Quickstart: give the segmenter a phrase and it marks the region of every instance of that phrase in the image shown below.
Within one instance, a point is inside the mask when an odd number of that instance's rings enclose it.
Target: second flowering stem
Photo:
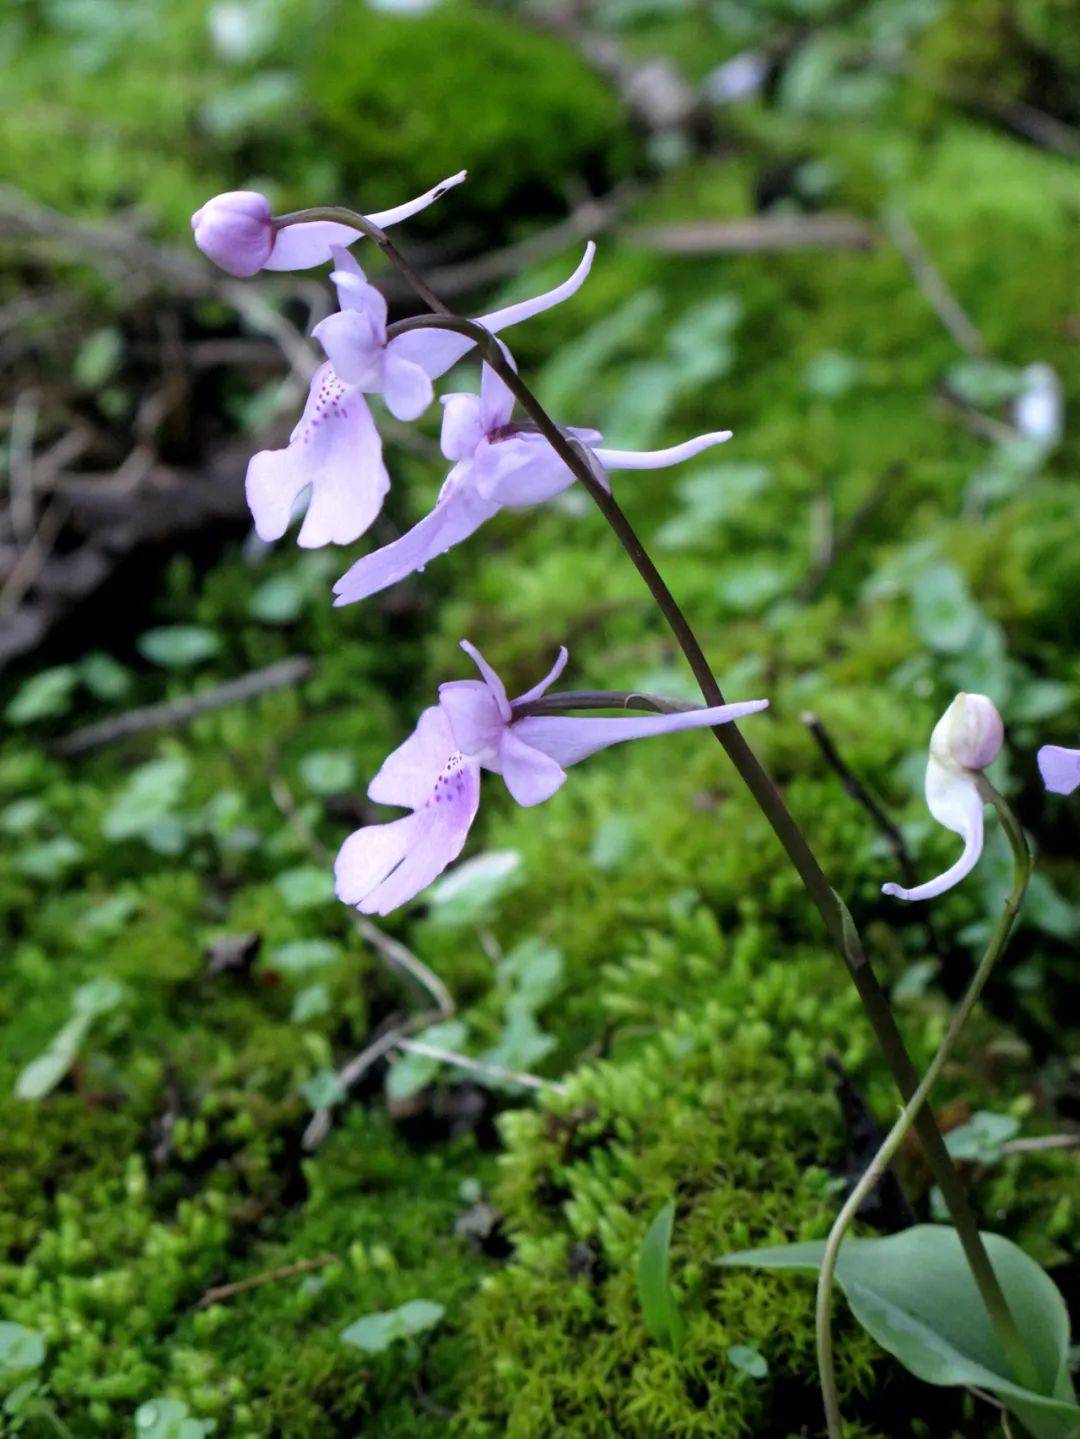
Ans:
[[[967,991],[954,1012],[943,1041],[923,1077],[867,1169],[846,1200],[828,1236],[819,1273],[816,1304],[816,1328],[819,1368],[829,1439],[843,1439],[843,1427],[835,1375],[831,1327],[834,1282],[842,1241],[864,1202],[878,1184],[920,1114],[988,980],[1004,950],[1027,889],[1032,869],[1031,855],[1021,827],[1000,794],[982,774],[976,780],[981,799],[996,806],[1013,850],[1014,870],[1012,886],[990,940]],[[1005,1347],[1012,1320],[1006,1307],[998,1316],[996,1326],[1008,1361],[1024,1386],[1037,1390],[1040,1384],[1024,1344]]]

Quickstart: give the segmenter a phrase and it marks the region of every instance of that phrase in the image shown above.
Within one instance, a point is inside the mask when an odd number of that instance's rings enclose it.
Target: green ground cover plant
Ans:
[[[825,1237],[853,1154],[827,1061],[834,1057],[881,1120],[893,1115],[887,1071],[769,831],[709,744],[615,752],[534,813],[487,803],[467,854],[517,856],[480,882],[387,922],[454,995],[454,1049],[564,1084],[532,1094],[434,1064],[388,1093],[385,1065],[334,1106],[330,1136],[311,1152],[302,1137],[338,1066],[387,1021],[424,1007],[424,994],[385,964],[334,897],[325,858],[367,814],[362,788],[473,634],[511,685],[565,638],[580,682],[688,694],[676,654],[598,520],[571,492],[550,508],[500,516],[485,529],[485,559],[457,550],[384,603],[330,613],[324,593],[345,564],[283,546],[253,564],[229,538],[213,559],[172,555],[141,618],[100,634],[91,660],[62,647],[5,678],[7,732],[0,750],[0,902],[9,934],[0,999],[1,1318],[41,1336],[43,1349],[0,1350],[0,1385],[35,1384],[3,1421],[28,1433],[143,1434],[140,1406],[174,1402],[149,1423],[215,1423],[215,1436],[607,1436],[796,1434],[816,1409],[812,1291],[799,1280],[712,1266],[721,1251]],[[927,874],[950,850],[917,798],[929,726],[957,687],[993,692],[1011,733],[1006,780],[1041,856],[1014,943],[936,1096],[943,1117],[991,1112],[1026,1137],[1057,1132],[1075,1113],[1076,810],[1044,799],[1025,753],[1041,740],[1075,741],[1080,615],[1075,433],[1044,453],[1019,453],[1000,433],[1024,366],[1044,362],[1077,394],[1069,319],[1078,190],[1067,163],[941,95],[891,76],[839,118],[824,106],[809,60],[795,96],[720,113],[725,149],[659,162],[579,55],[516,16],[448,5],[412,22],[385,14],[307,28],[290,5],[265,6],[267,37],[239,59],[222,52],[207,6],[180,4],[158,25],[136,5],[87,22],[77,6],[47,5],[41,30],[13,21],[18,95],[3,124],[6,178],[55,206],[92,215],[134,204],[174,237],[209,191],[276,173],[284,206],[324,189],[383,202],[469,162],[463,230],[506,239],[510,199],[552,219],[568,171],[602,187],[634,170],[640,190],[573,309],[536,320],[515,353],[566,421],[598,420],[611,443],[648,446],[720,422],[737,438],[675,476],[623,476],[619,495],[696,621],[725,688],[774,697],[756,740],[858,919],[918,1064],[929,1062],[1009,879],[1004,844],[961,891],[896,923],[878,891],[893,862],[878,830],[822,758],[800,714],[817,712],[854,770],[883,801]],[[658,257],[633,227],[753,214],[766,176],[795,175],[783,205],[802,214],[813,183],[831,208],[907,218],[986,344],[986,359],[965,357],[888,239],[864,251]],[[1010,1151],[1007,1140],[964,1162],[981,1222],[1020,1244],[1072,1292],[1080,1238],[1080,1182],[1069,1150]],[[921,1389],[846,1319],[837,1336],[844,1411],[858,1436],[999,1434],[998,1413],[973,1397]],[[315,660],[302,684],[70,761],[48,746],[78,722],[206,687],[297,653]],[[686,1334],[670,1351],[651,1339],[635,1288],[638,1251],[651,1217],[674,1198],[671,1276]],[[1023,96],[1036,58],[1063,49],[1054,7],[1010,6],[978,73]],[[634,52],[663,48],[696,75],[738,49],[722,24],[650,14],[607,20]],[[971,79],[958,57],[974,8],[944,5],[911,43],[923,76]],[[442,472],[429,453],[395,450],[390,522],[404,528],[429,509]],[[422,1301],[443,1311],[428,1327],[401,1324],[379,1349],[342,1340],[350,1326]],[[495,81],[477,110],[438,65],[449,49]],[[944,1216],[914,1148],[900,1166],[921,1218]],[[181,62],[167,84],[124,61],[133,43]],[[567,254],[538,263],[495,304],[562,278]],[[862,44],[875,6],[828,24]],[[234,316],[212,313],[201,332],[234,334]],[[414,98],[432,70],[437,120]],[[67,95],[46,94],[58,64],[72,74]],[[752,11],[751,38],[787,21]],[[85,148],[62,142],[74,123],[90,129]],[[96,292],[97,321],[124,324]]]

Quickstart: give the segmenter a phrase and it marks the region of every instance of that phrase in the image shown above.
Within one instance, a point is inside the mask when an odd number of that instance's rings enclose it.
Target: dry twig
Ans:
[[[884,224],[887,232],[907,264],[916,283],[943,325],[961,349],[971,358],[982,358],[988,353],[982,336],[954,296],[906,216],[900,210],[894,210],[886,216]]]
[[[863,250],[871,248],[879,238],[877,230],[869,223],[855,216],[841,214],[823,215],[767,215],[733,220],[689,222],[652,226],[629,226],[619,232],[623,239],[664,253],[684,255],[708,255],[722,253],[758,253],[810,248]]]
[[[403,1051],[431,1058],[445,1064],[497,1082],[505,1082],[536,1090],[549,1089],[565,1095],[567,1087],[560,1082],[473,1058],[423,1041],[403,1038],[395,1040],[395,1047]]]
[[[249,700],[263,694],[299,683],[311,675],[315,666],[308,656],[293,656],[213,688],[174,700],[131,710],[78,730],[57,740],[51,747],[54,753],[63,757],[71,757],[130,737],[136,734],[180,726],[205,713]]]
[[[826,762],[840,779],[844,789],[868,814],[882,835],[894,858],[905,885],[911,888],[917,881],[915,869],[901,831],[886,813],[878,801],[846,763],[821,719],[814,713],[806,712],[800,717],[816,742]]]
[[[202,1309],[269,1283],[305,1274],[336,1261],[339,1257],[331,1252],[310,1259],[298,1261],[234,1282],[212,1287],[205,1292],[196,1303],[195,1308]]]

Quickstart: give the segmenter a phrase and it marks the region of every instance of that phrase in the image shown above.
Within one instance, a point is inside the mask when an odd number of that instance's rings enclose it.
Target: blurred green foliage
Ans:
[[[7,1318],[43,1338],[19,1422],[50,1405],[78,1438],[133,1432],[139,1405],[170,1400],[169,1423],[215,1421],[220,1439],[508,1435],[520,1439],[796,1433],[816,1404],[809,1291],[779,1277],[711,1268],[720,1250],[825,1233],[848,1155],[825,1058],[836,1054],[882,1118],[892,1097],[853,998],[769,832],[706,737],[627,747],[582,766],[550,804],[523,812],[489,779],[469,854],[484,863],[390,924],[451,987],[459,1013],[443,1036],[472,1056],[567,1079],[565,1096],[476,1087],[414,1054],[371,1076],[313,1156],[299,1139],[338,1062],[424,996],[383,965],[330,894],[327,865],[302,837],[307,828],[330,850],[368,814],[359,792],[441,681],[467,673],[456,642],[468,635],[520,691],[569,643],[572,684],[690,692],[671,645],[599,519],[573,494],[541,511],[505,515],[381,603],[332,611],[327,590],[350,556],[281,547],[257,563],[230,549],[212,569],[178,555],[155,594],[84,655],[54,654],[4,685],[9,734],[0,749],[0,902],[10,937],[0,1000],[0,1281]],[[700,629],[726,692],[773,700],[748,726],[862,926],[918,1061],[927,1060],[1006,879],[994,846],[976,877],[934,907],[939,958],[922,913],[880,899],[893,857],[819,757],[798,715],[815,709],[850,763],[899,818],[921,872],[952,853],[919,797],[926,735],[955,688],[985,688],[1003,707],[1011,736],[1002,776],[1039,844],[1041,869],[1016,944],[940,1095],[961,1120],[986,1111],[1025,1134],[1046,1132],[1069,1085],[1080,905],[1073,808],[1038,791],[1033,746],[1076,741],[1080,600],[1076,435],[1022,452],[968,429],[1007,424],[1026,365],[1045,362],[1080,399],[1066,316],[1074,290],[1076,183],[1067,166],[940,93],[962,83],[1028,99],[1037,76],[1058,94],[1075,62],[1062,6],[961,0],[935,5],[606,5],[596,18],[639,54],[663,50],[699,76],[747,46],[802,35],[769,94],[717,113],[723,151],[650,170],[615,97],[573,50],[514,14],[450,4],[411,16],[340,4],[36,0],[3,18],[11,101],[0,120],[0,175],[66,212],[136,209],[175,239],[208,191],[259,183],[287,206],[338,198],[392,204],[466,163],[473,175],[416,229],[462,226],[494,241],[559,211],[567,178],[603,186],[635,169],[642,183],[630,219],[644,224],[832,208],[907,215],[996,362],[966,364],[895,249],[675,258],[612,235],[574,304],[531,325],[514,350],[563,421],[601,423],[611,444],[651,444],[730,424],[732,444],[678,473],[624,477],[619,494]],[[1056,1267],[1080,1253],[1080,1183],[1067,1154],[991,1152],[966,1160],[980,1215]],[[44,752],[45,740],[85,719],[198,689],[299,651],[317,660],[305,685],[65,764]],[[859,1436],[992,1434],[991,1410],[910,1385],[852,1328],[840,1345],[847,1407]],[[677,1353],[651,1345],[635,1295],[636,1254],[650,1217],[676,1196],[671,1275],[687,1330]],[[446,1308],[439,1326],[369,1354],[341,1342],[346,1327],[421,1299]],[[395,447],[389,518],[404,525],[426,512],[442,478],[439,461]],[[104,297],[81,364],[87,389],[113,382],[124,324]],[[19,1075],[52,1053],[49,1094],[18,1099]],[[95,981],[117,997],[58,1045]],[[503,1216],[494,1243],[468,1237],[485,1202]],[[207,1289],[260,1276],[267,1282],[201,1307]],[[233,428],[246,375],[214,400]],[[928,1206],[928,1177],[909,1154],[904,1177]],[[755,1378],[730,1356],[747,1349],[768,1363]]]

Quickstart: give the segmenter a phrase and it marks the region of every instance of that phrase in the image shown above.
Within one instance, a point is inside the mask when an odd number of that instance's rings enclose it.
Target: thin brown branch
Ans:
[[[315,666],[308,656],[293,656],[207,690],[155,705],[134,709],[78,730],[56,741],[51,747],[53,753],[63,757],[70,757],[123,740],[137,734],[178,727],[205,713],[250,700],[260,695],[299,683],[311,675]]]
[[[17,397],[14,405],[8,439],[8,466],[9,506],[13,534],[21,549],[28,547],[35,532],[35,514],[33,496],[34,447],[39,413],[39,398],[34,390],[24,390]]]
[[[423,1056],[493,1081],[509,1083],[536,1090],[550,1089],[562,1094],[568,1093],[567,1087],[560,1082],[484,1061],[419,1040],[401,1038],[396,1041],[396,1047],[402,1051]]]
[[[212,1287],[203,1294],[195,1305],[196,1310],[206,1308],[267,1284],[309,1273],[336,1261],[339,1257],[331,1252],[310,1259],[298,1261],[234,1282]]]
[[[441,1010],[434,1010],[417,1015],[388,1028],[337,1071],[336,1080],[345,1095],[358,1084],[372,1067],[402,1041],[446,1017]],[[333,1116],[333,1106],[322,1106],[314,1112],[302,1136],[302,1147],[309,1152],[317,1149],[329,1134]]]
[[[885,217],[885,228],[907,265],[918,287],[945,328],[962,350],[971,358],[982,358],[988,353],[982,336],[955,297],[903,211],[894,210]]]
[[[1038,1136],[1022,1137],[1003,1142],[1000,1147],[1003,1154],[1021,1154],[1050,1152],[1080,1148],[1080,1134],[1063,1133]]]
[[[912,887],[917,881],[915,868],[901,831],[894,821],[888,816],[879,802],[845,761],[820,717],[810,711],[800,717],[817,744],[825,761],[839,778],[846,793],[860,805],[870,817],[885,841],[895,860],[905,886]]]
[[[48,560],[68,512],[68,506],[65,500],[56,497],[45,509],[32,535],[13,565],[0,591],[0,619],[13,613],[25,595],[33,586]]]
[[[844,214],[760,216],[722,221],[687,222],[653,226],[629,226],[620,230],[620,237],[626,241],[668,254],[685,255],[708,255],[724,253],[764,253],[804,249],[829,249],[868,250],[878,242],[880,235],[874,226],[858,217]]]
[[[815,549],[810,565],[797,593],[799,600],[809,601],[816,597],[839,558],[848,551],[890,494],[901,471],[901,465],[892,465],[885,472],[871,491],[860,502],[852,514],[839,525],[835,525],[830,512],[830,523],[822,537],[822,542]]]

